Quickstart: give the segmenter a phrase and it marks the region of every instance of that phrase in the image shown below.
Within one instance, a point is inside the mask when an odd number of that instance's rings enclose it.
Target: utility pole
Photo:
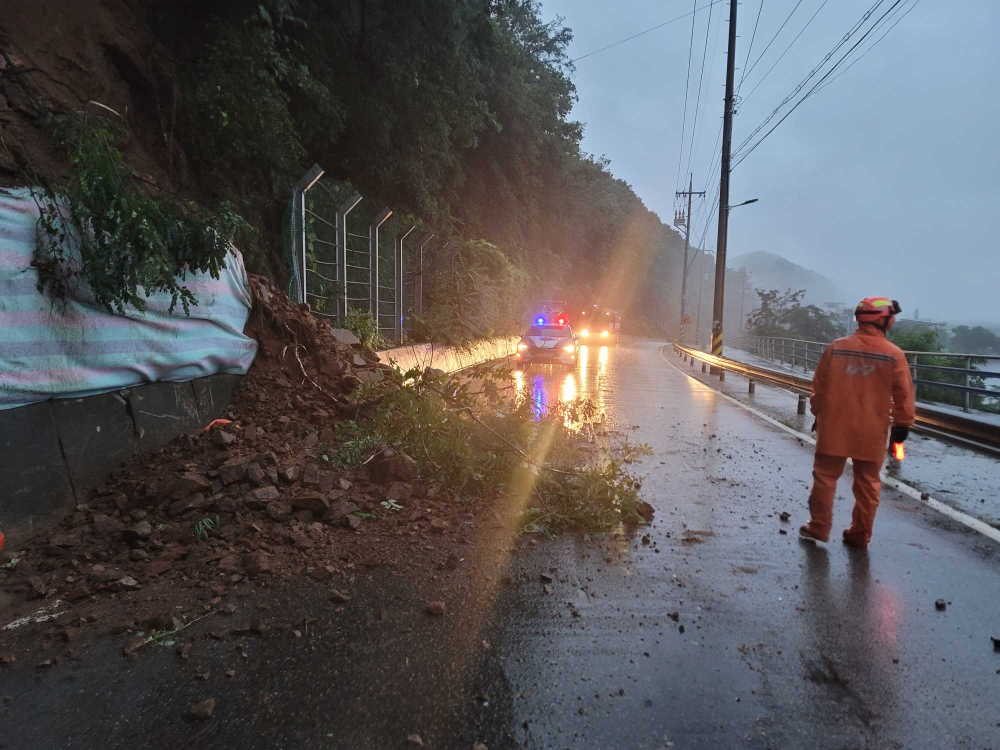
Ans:
[[[693,192],[693,172],[689,177],[689,191],[676,191],[675,196],[687,196],[688,201],[687,212],[685,218],[685,242],[684,261],[682,277],[681,301],[680,316],[679,343],[684,343],[688,270],[688,258],[690,245],[692,200],[693,195],[705,196],[705,192]],[[679,225],[675,219],[675,225]]]
[[[737,9],[738,5],[737,0],[730,0],[730,10],[724,116],[722,144],[718,230],[711,353],[716,356],[723,355],[723,333],[724,297],[730,189],[731,156],[734,90],[734,68],[736,52]]]

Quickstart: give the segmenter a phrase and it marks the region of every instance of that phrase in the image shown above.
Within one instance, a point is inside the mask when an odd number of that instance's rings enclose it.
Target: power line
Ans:
[[[757,16],[753,30],[750,43],[748,47],[747,55],[740,81],[737,87],[737,91],[739,91],[745,78],[748,73],[746,66],[747,66],[752,49],[763,6],[764,0],[761,0]]]
[[[748,71],[747,69],[741,79],[741,83],[752,71],[760,61],[770,47],[801,4],[803,0],[798,0],[798,1],[777,31],[768,43],[760,55],[755,61]]]
[[[880,42],[919,4],[920,0],[915,0],[915,2],[887,29],[885,33],[874,42],[860,55],[836,75],[820,87],[815,93],[818,93],[830,85],[863,58]]]
[[[690,12],[656,25],[638,33],[625,38],[606,46],[570,60],[569,63],[574,63],[627,42],[685,18],[696,12],[713,6],[725,0],[713,0],[707,4]]]
[[[690,169],[695,142],[698,131],[698,121],[700,106],[700,100],[702,91],[708,42],[712,20],[712,9],[710,6],[708,21],[706,27],[705,39],[699,79],[698,92],[696,99],[696,104],[688,157],[686,172],[690,173]]]
[[[757,83],[747,96],[743,98],[741,105],[745,103],[759,87],[786,54],[805,31],[823,8],[827,4],[828,0],[823,0],[823,2],[810,18],[792,41],[786,47],[782,53]]]
[[[848,51],[827,72],[776,124],[747,151],[740,158],[732,167],[734,169],[749,155],[806,100],[814,93],[817,89],[864,40],[872,33],[882,19],[895,9],[904,0],[897,0],[890,8]],[[883,4],[879,1],[878,5]]]
[[[718,44],[724,24],[721,21],[721,12],[720,15],[720,20],[717,26],[717,31],[713,47],[713,52],[712,59],[713,63],[711,69],[710,69],[709,82],[713,81],[714,72],[716,65],[717,59]],[[700,131],[697,135],[699,145],[701,133]],[[721,122],[720,124],[719,136],[721,139]],[[714,157],[714,148],[713,150],[713,159]]]
[[[772,111],[762,123],[756,127],[744,141],[734,151],[734,156],[747,146],[760,131],[764,129],[783,107],[793,99],[837,52],[864,24],[885,1],[886,0],[878,0],[847,33],[824,57],[776,107]]]
[[[682,122],[682,130],[679,149],[677,173],[676,184],[676,188],[679,189],[681,176],[681,165],[683,157],[683,150],[686,125],[686,113],[688,101],[690,78],[691,64],[693,48],[694,34],[697,6],[697,0],[694,0],[693,5],[690,40],[689,45],[689,53],[685,89],[684,104]]]

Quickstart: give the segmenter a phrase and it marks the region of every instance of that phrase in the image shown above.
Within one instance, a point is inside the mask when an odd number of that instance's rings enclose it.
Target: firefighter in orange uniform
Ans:
[[[901,310],[897,301],[882,297],[871,297],[861,301],[854,312],[859,326],[853,335],[835,340],[823,354],[814,374],[811,408],[816,420],[817,442],[813,474],[814,484],[809,498],[810,522],[799,530],[803,538],[826,542],[832,529],[833,504],[837,482],[849,457],[853,460],[855,506],[851,526],[843,532],[844,543],[863,549],[870,543],[881,487],[880,470],[885,457],[891,416],[891,442],[904,442],[915,417],[915,393],[904,352],[886,338]]]

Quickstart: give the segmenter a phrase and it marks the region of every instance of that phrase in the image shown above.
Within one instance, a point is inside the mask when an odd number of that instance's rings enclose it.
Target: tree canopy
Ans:
[[[789,289],[784,292],[758,289],[759,306],[752,311],[748,319],[752,334],[758,336],[786,337],[826,343],[844,334],[844,330],[836,318],[815,305],[800,305],[806,290],[793,291]]]
[[[368,199],[414,217],[441,234],[490,242],[526,274],[527,282],[537,293],[579,293],[625,312],[627,319],[643,318],[672,326],[677,314],[672,293],[679,285],[681,238],[644,205],[629,185],[611,174],[607,160],[581,151],[582,125],[569,119],[576,95],[567,48],[573,33],[559,21],[543,22],[537,0],[345,0],[327,4],[297,0],[181,0],[150,5],[158,35],[182,67],[186,94],[180,134],[197,172],[207,178],[218,199],[230,199],[254,222],[277,230],[276,199],[287,194],[309,164],[319,162],[330,177],[347,180]],[[271,255],[270,269],[280,274],[280,262]]]
[[[988,328],[981,326],[970,327],[965,325],[959,325],[952,330],[951,348],[956,352],[978,354],[1000,354],[1000,337]]]

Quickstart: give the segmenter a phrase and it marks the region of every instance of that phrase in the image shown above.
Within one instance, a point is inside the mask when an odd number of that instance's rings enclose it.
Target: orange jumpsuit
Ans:
[[[866,546],[870,541],[881,488],[880,470],[886,454],[890,417],[895,425],[911,426],[915,419],[915,395],[908,365],[902,351],[886,339],[884,332],[876,325],[862,324],[853,335],[834,341],[823,354],[814,374],[811,408],[817,422],[817,443],[813,474],[814,483],[809,499],[810,514],[809,531],[824,540],[828,539],[832,526],[833,504],[837,481],[841,475],[848,457],[853,458],[855,503],[851,527],[845,532],[845,538],[858,546]]]

